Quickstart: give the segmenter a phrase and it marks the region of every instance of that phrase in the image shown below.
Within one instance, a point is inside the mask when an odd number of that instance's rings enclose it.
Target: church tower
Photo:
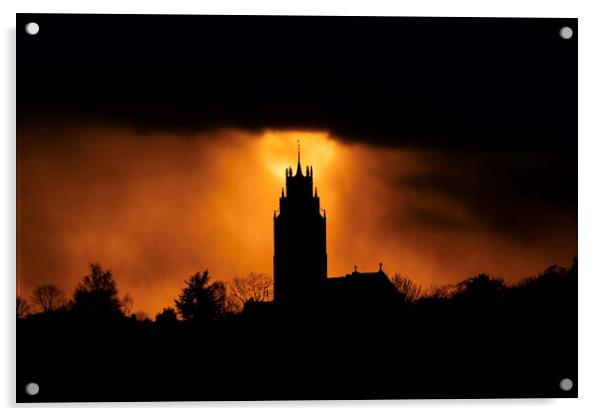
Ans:
[[[286,168],[286,190],[282,190],[279,206],[280,210],[274,214],[274,303],[288,306],[303,303],[308,304],[317,294],[321,282],[327,279],[326,229],[326,217],[320,213],[320,205],[317,190],[313,188],[313,168],[308,166],[304,176],[300,161],[300,150],[298,147],[298,163],[294,176],[291,168]]]

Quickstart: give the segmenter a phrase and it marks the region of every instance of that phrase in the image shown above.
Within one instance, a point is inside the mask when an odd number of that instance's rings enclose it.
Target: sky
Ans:
[[[27,295],[36,284],[55,283],[70,293],[94,260],[114,270],[120,293],[134,297],[134,308],[153,315],[173,302],[187,277],[207,268],[215,278],[227,281],[253,272],[272,274],[273,216],[285,178],[285,168],[296,164],[297,139],[301,142],[301,164],[313,166],[314,181],[327,215],[328,276],[338,276],[353,270],[376,270],[381,260],[387,274],[402,273],[426,287],[457,282],[482,272],[512,280],[535,274],[551,264],[569,264],[577,252],[576,42],[562,40],[556,31],[571,19],[379,19],[232,17],[135,17],[137,32],[126,17],[114,17],[110,34],[94,30],[107,23],[97,16],[35,16],[43,30],[38,38],[18,33],[17,94],[18,290]],[[70,35],[86,26],[80,37]]]

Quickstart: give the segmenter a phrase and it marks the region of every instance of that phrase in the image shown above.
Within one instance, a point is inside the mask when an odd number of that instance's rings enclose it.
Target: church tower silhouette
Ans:
[[[326,215],[321,214],[317,188],[313,189],[313,168],[308,165],[304,176],[300,160],[300,147],[298,143],[298,160],[297,169],[295,175],[289,166],[286,170],[286,192],[283,188],[279,203],[279,212],[274,212],[274,300],[276,304],[285,305],[294,305],[302,302],[306,303],[318,295],[320,286],[327,277],[326,228]]]

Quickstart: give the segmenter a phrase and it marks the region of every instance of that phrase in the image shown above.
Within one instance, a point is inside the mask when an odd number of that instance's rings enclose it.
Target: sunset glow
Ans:
[[[259,140],[259,145],[261,154],[266,165],[275,178],[281,180],[284,172],[287,167],[296,167],[296,161],[297,141],[302,145],[302,162],[304,166],[311,164],[316,172],[325,172],[334,161],[338,150],[336,141],[325,132],[291,131],[280,131],[268,130],[261,134]]]
[[[376,270],[381,260],[388,275],[400,272],[425,286],[453,283],[484,271],[510,279],[531,275],[560,260],[567,264],[576,253],[575,219],[571,216],[556,216],[554,229],[538,229],[519,237],[498,232],[478,219],[474,210],[445,189],[419,187],[410,180],[425,175],[465,176],[463,165],[449,164],[438,152],[387,148],[353,143],[321,131],[265,131],[257,133],[228,129],[193,135],[143,133],[121,126],[105,126],[91,123],[74,126],[41,123],[35,127],[19,128],[19,230],[18,275],[21,291],[26,297],[37,284],[55,283],[70,293],[87,271],[89,261],[97,261],[114,271],[121,294],[129,293],[134,299],[133,311],[142,310],[153,316],[164,307],[172,305],[186,278],[207,268],[216,279],[227,281],[253,272],[272,274],[273,238],[273,216],[285,179],[285,168],[296,166],[298,139],[301,146],[301,165],[313,165],[314,181],[327,215],[328,276],[338,276],[350,272],[356,264],[361,271]]]

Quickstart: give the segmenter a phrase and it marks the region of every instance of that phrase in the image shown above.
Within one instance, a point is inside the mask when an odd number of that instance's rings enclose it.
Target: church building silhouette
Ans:
[[[320,202],[317,189],[313,185],[313,166],[306,166],[304,176],[300,158],[300,147],[298,144],[298,161],[295,173],[291,167],[286,169],[286,188],[282,188],[278,211],[274,211],[274,303],[283,307],[295,308],[310,305],[365,305],[378,304],[382,306],[394,301],[399,294],[383,270],[380,262],[378,271],[369,273],[358,272],[356,265],[353,272],[341,277],[327,278],[326,226],[326,212],[320,208]]]

